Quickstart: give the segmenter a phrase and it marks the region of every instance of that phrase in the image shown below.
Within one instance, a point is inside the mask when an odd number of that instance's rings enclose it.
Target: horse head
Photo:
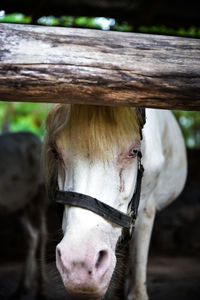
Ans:
[[[50,113],[47,119],[45,148],[46,170],[48,186],[50,190],[57,186],[59,190],[85,195],[96,199],[125,214],[130,210],[129,205],[135,190],[138,170],[138,155],[141,145],[141,121],[135,109],[124,107],[102,107],[86,105],[56,105]],[[66,204],[64,208],[62,228],[64,236],[56,249],[56,263],[64,284],[70,294],[84,296],[88,298],[96,298],[103,297],[107,290],[116,265],[116,257],[115,252],[117,243],[122,233],[122,227],[92,211],[85,208]]]

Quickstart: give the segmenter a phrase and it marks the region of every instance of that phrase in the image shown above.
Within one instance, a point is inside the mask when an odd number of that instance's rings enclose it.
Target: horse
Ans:
[[[56,104],[47,115],[44,149],[45,171],[48,194],[64,205],[62,225],[63,237],[56,248],[56,264],[66,290],[72,295],[90,299],[113,299],[144,300],[148,299],[146,284],[146,273],[149,244],[156,211],[162,209],[171,203],[181,192],[185,183],[187,172],[187,162],[184,141],[179,127],[173,115],[170,111],[146,109],[146,124],[144,125],[144,110],[131,107],[117,107],[70,104]],[[116,281],[119,273],[120,279],[124,280],[122,296],[117,295],[118,288],[112,288],[113,277]],[[119,265],[120,255],[116,254],[119,247],[125,255],[122,261],[126,260],[126,266],[121,269]]]
[[[43,287],[45,276],[45,268],[44,263],[46,236],[46,223],[45,219],[47,200],[44,182],[44,178],[41,169],[41,152],[42,144],[40,140],[36,135],[29,132],[19,132],[15,133],[5,133],[0,135],[0,154],[1,158],[0,165],[0,172],[1,176],[0,185],[0,216],[6,216],[12,218],[14,214],[18,216],[24,232],[26,236],[26,254],[23,271],[18,288],[10,297],[14,299],[19,298],[31,288],[37,270],[38,282],[37,291],[39,296],[43,294]],[[36,259],[36,253],[39,252],[39,260]]]

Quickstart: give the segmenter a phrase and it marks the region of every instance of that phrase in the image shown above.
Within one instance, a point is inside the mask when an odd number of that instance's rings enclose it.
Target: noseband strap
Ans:
[[[56,191],[55,198],[57,203],[59,203],[72,206],[77,206],[91,211],[94,212],[99,215],[120,226],[127,228],[129,228],[131,223],[131,217],[123,213],[104,203],[94,198],[87,195],[74,192]]]

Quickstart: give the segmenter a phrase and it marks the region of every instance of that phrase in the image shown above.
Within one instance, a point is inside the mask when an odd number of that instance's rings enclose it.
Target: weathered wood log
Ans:
[[[15,101],[77,103],[103,105],[127,105],[174,109],[195,110],[200,110],[200,40],[162,36],[115,32],[107,32],[92,30],[19,25],[0,24],[0,100],[7,101]]]

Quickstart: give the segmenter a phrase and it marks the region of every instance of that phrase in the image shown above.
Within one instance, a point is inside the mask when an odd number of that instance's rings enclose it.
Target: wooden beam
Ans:
[[[0,100],[6,101],[78,103],[102,105],[127,105],[171,109],[200,110],[200,40],[175,37],[115,32],[109,32],[92,30],[6,24],[0,24]]]

